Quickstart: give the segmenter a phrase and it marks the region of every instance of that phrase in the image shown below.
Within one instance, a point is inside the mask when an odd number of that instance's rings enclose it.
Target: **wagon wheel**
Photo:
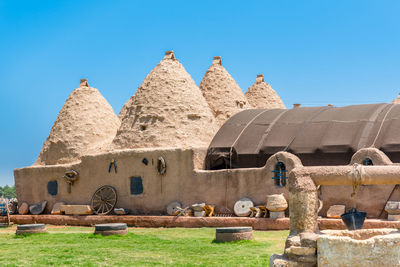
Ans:
[[[105,185],[96,190],[92,197],[91,202],[91,207],[95,214],[101,215],[105,215],[111,212],[114,208],[117,202],[117,193],[115,188],[111,186]]]

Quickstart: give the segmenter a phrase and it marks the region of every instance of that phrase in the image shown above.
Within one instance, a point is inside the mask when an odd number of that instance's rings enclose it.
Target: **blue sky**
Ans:
[[[256,74],[262,73],[289,108],[294,103],[310,106],[333,104],[337,106],[367,103],[390,102],[400,91],[400,1],[379,1],[344,1],[172,1],[73,1],[32,1],[0,0],[0,121],[1,125],[0,152],[0,185],[13,184],[13,169],[30,165],[35,161],[58,113],[71,91],[78,86],[80,78],[88,78],[91,86],[98,88],[113,107],[116,113],[135,91],[150,70],[162,59],[164,51],[173,49],[177,57],[198,84],[211,62],[213,56],[222,55],[224,65],[244,91],[255,81]]]

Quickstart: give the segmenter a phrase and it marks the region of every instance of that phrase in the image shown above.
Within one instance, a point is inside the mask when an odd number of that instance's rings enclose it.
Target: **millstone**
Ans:
[[[224,228],[217,228],[216,231],[216,241],[221,242],[228,242],[240,240],[252,240],[253,238],[253,232],[252,227],[226,227]]]
[[[98,231],[118,230],[126,230],[127,228],[127,224],[125,223],[111,223],[107,224],[96,224],[95,226],[95,230]]]
[[[47,233],[46,229],[45,224],[25,224],[23,225],[18,225],[17,228],[16,233],[17,235],[26,234]]]
[[[96,224],[95,227],[95,234],[100,234],[104,236],[113,235],[125,235],[129,232],[128,231],[126,223],[110,223],[108,224]]]
[[[179,211],[180,210],[176,208],[182,208],[181,204],[178,202],[174,202],[170,203],[167,207],[167,214],[173,216],[177,215],[177,214]]]
[[[254,206],[252,201],[248,198],[243,198],[241,199],[235,203],[234,208],[234,212],[236,216],[243,217],[249,216],[251,212],[250,207],[252,207]]]
[[[36,230],[45,229],[45,224],[25,224],[23,225],[19,225],[17,226],[17,230]]]
[[[234,233],[247,232],[251,232],[253,230],[252,227],[224,227],[222,228],[218,228],[216,229],[216,233]]]
[[[29,208],[30,213],[34,215],[38,215],[42,213],[44,210],[46,206],[47,202],[48,201],[44,201],[38,204],[31,205]]]

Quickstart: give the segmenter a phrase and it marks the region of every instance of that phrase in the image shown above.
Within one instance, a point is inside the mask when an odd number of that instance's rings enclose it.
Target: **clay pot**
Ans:
[[[266,208],[270,211],[276,212],[279,211],[284,211],[288,206],[287,202],[283,195],[284,194],[275,194],[271,195],[267,195],[267,201]]]

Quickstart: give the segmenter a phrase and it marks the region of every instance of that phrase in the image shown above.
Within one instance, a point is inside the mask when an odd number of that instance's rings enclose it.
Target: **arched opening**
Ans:
[[[362,165],[369,166],[374,165],[371,159],[369,158],[365,158],[364,160],[363,158]]]
[[[362,165],[367,166],[372,166],[373,164],[372,160],[369,158],[364,158],[362,161]],[[362,185],[363,187],[367,187],[369,185]]]
[[[287,172],[285,164],[282,162],[278,162],[276,165],[274,171],[273,169],[274,175],[272,179],[274,179],[274,182],[277,187],[282,187],[286,186],[287,182]]]

